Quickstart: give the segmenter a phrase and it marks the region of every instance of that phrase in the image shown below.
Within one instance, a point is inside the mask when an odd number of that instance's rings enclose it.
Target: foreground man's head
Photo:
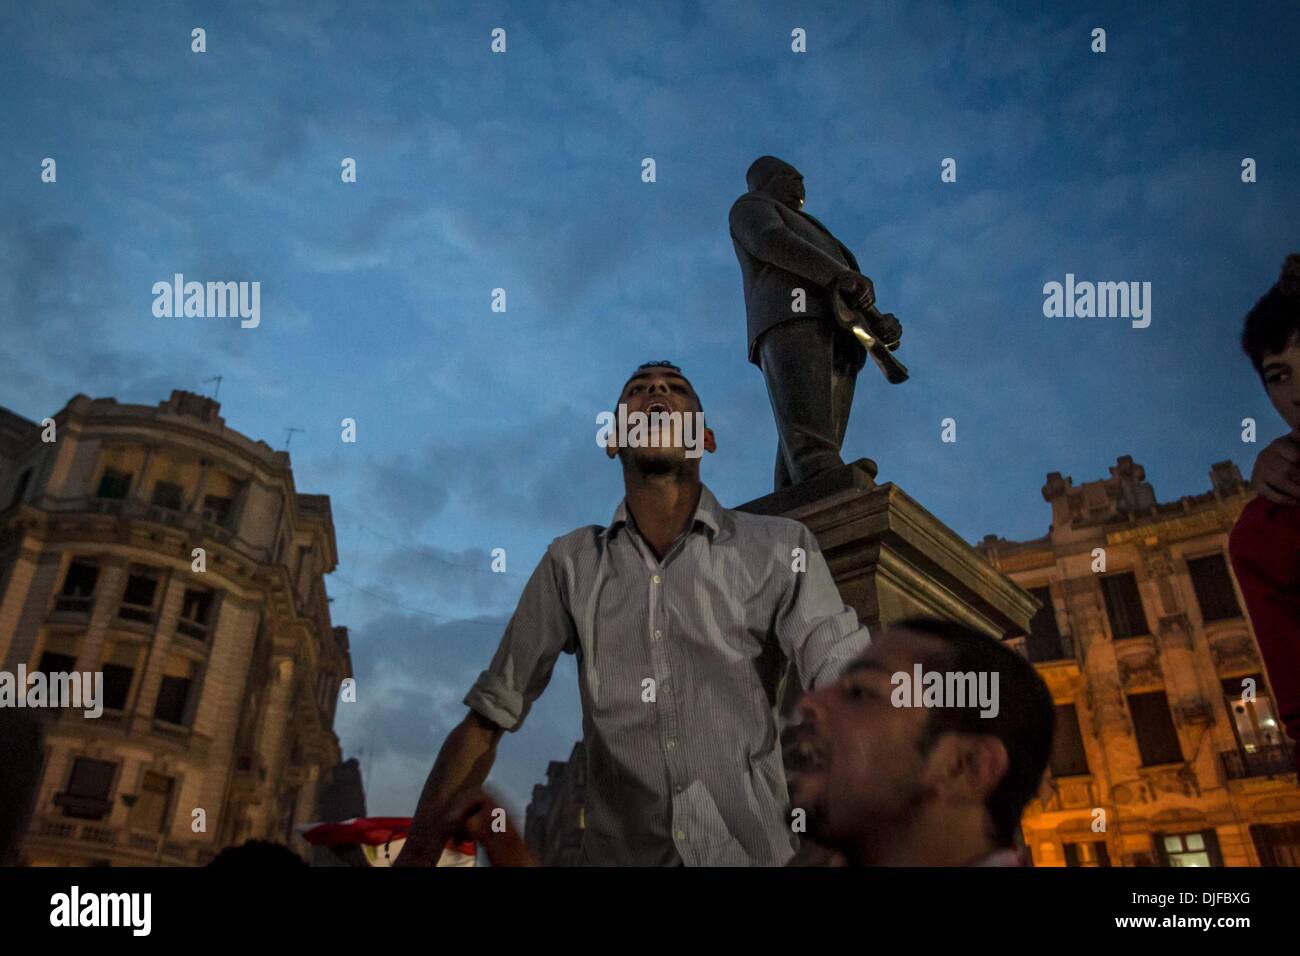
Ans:
[[[700,450],[711,453],[716,450],[716,440],[712,430],[704,427],[702,403],[693,386],[676,365],[665,360],[642,364],[622,387],[616,406],[624,406],[628,415],[639,413],[646,416],[648,441],[636,441],[621,445],[614,441],[605,448],[609,458],[618,457],[625,467],[643,475],[676,474],[686,472],[698,479]],[[686,416],[693,416],[700,427],[688,436]],[[697,441],[700,447],[693,456],[688,454],[688,438]]]
[[[806,811],[809,835],[859,865],[961,865],[981,862],[996,850],[1012,847],[1022,809],[1038,788],[1050,754],[1055,708],[1045,685],[1030,663],[1001,643],[955,623],[918,618],[888,629],[864,654],[847,666],[838,682],[805,696],[800,707],[803,721],[798,730],[799,752],[791,792],[792,806]],[[912,685],[919,663],[921,674],[970,675],[967,681],[946,680],[937,706],[917,706],[922,691]],[[949,692],[959,685],[964,689],[984,688],[984,701],[972,690],[963,706],[956,706]],[[995,691],[994,706],[988,706],[988,691]]]

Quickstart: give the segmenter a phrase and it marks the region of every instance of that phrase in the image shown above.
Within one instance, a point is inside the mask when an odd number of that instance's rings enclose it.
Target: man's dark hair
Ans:
[[[237,869],[293,869],[304,868],[309,865],[288,847],[282,844],[258,839],[251,839],[238,846],[229,846],[223,849],[206,865],[210,868]]]
[[[691,385],[692,392],[695,392],[693,384],[682,372],[681,368],[672,362],[665,360],[651,361],[642,363],[629,377],[620,390],[619,397],[621,398],[623,392],[632,379],[645,370],[655,368],[666,368],[675,372]],[[696,392],[696,399],[701,413],[703,413],[702,401]],[[617,407],[618,402],[614,403]]]
[[[1293,253],[1286,258],[1280,278],[1247,314],[1241,340],[1242,347],[1250,358],[1257,373],[1263,378],[1263,367],[1266,356],[1282,352],[1293,342],[1300,340],[1300,253]]]
[[[1014,846],[1016,829],[1025,805],[1038,790],[1051,753],[1056,710],[1048,688],[1031,663],[1002,642],[956,622],[916,616],[891,626],[942,641],[946,645],[940,659],[922,661],[925,670],[999,673],[999,705],[996,717],[980,717],[980,707],[951,707],[931,709],[922,747],[927,752],[941,734],[950,732],[994,736],[1003,742],[1009,757],[1006,773],[987,799],[986,806],[992,820],[996,842],[1003,847]]]

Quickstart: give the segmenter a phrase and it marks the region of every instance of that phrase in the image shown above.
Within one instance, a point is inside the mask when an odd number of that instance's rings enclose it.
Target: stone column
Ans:
[[[77,671],[93,671],[99,669],[106,632],[119,608],[129,568],[128,560],[123,557],[107,556],[100,559],[99,572],[95,585],[94,601],[88,626],[82,640],[76,667]]]
[[[132,733],[149,734],[153,727],[153,715],[164,671],[169,655],[176,624],[181,608],[186,581],[185,576],[172,570],[167,575],[156,621],[153,630],[150,650],[144,669],[132,719]],[[192,687],[191,692],[198,693],[198,687]]]
[[[37,635],[49,611],[54,593],[59,584],[60,554],[54,551],[44,552],[20,548],[12,568],[0,608],[0,659],[6,671],[15,674],[18,663],[27,663],[33,654]]]

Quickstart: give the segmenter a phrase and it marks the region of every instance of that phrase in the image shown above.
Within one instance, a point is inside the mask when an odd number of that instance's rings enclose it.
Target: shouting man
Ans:
[[[607,526],[586,526],[553,541],[528,582],[492,662],[464,699],[471,711],[444,743],[427,781],[399,865],[430,865],[445,844],[457,796],[480,788],[489,773],[502,732],[517,730],[544,689],[560,653],[576,654],[588,769],[583,858],[593,865],[781,865],[796,849],[774,710],[786,661],[793,659],[806,687],[824,686],[869,645],[868,635],[853,610],[844,605],[812,533],[794,520],[745,514],[723,508],[700,479],[700,451],[717,447],[694,388],[674,364],[654,361],[638,368],[617,399],[628,415],[651,415],[652,427],[610,437],[605,453],[621,462],[626,495]],[[687,414],[699,423],[703,449],[688,449],[680,423]]]
[[[1022,811],[1038,790],[1048,763],[1054,730],[1054,705],[1048,688],[1031,663],[999,641],[957,623],[917,617],[892,626],[832,684],[801,700],[792,793],[796,806],[806,810],[809,837],[838,852],[847,865],[966,866],[1015,866],[1025,862],[1015,847]],[[995,698],[990,707],[982,694],[939,695],[918,707],[917,695],[902,692],[918,665],[951,688],[986,677]]]

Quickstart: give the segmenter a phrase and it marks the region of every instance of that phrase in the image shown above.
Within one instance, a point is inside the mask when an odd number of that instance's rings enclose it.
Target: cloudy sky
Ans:
[[[548,541],[580,525],[607,522],[622,494],[620,471],[595,448],[595,420],[637,363],[666,357],[682,365],[703,397],[720,445],[703,474],[723,502],[735,505],[769,491],[776,433],[760,372],[747,363],[741,287],[725,219],[754,157],[775,152],[805,172],[809,209],[855,251],[883,306],[903,320],[911,382],[889,387],[870,364],[861,375],[844,457],[863,456],[966,538],[1041,536],[1050,518],[1038,491],[1051,470],[1092,481],[1125,453],[1144,464],[1161,500],[1207,491],[1210,463],[1230,458],[1247,471],[1258,447],[1241,443],[1241,419],[1255,417],[1265,440],[1281,431],[1236,340],[1244,313],[1300,244],[1300,117],[1295,4],[1070,5],[1067,10],[966,3],[317,3],[6,3],[0,33],[0,404],[37,420],[80,393],[154,405],[178,387],[211,393],[216,374],[228,426],[282,448],[288,426],[297,487],[332,497],[342,560],[329,582],[336,622],[351,628],[359,702],[340,706],[338,727],[347,755],[363,754],[371,813],[408,814],[435,753]],[[518,814],[551,759],[564,759],[581,731],[574,668],[566,658],[523,730],[505,739],[492,780]],[[152,286],[178,272],[190,279],[260,281],[262,325],[242,330],[236,320],[154,318]],[[1077,278],[1152,283],[1151,327],[1116,319],[1044,318],[1043,283]],[[509,573],[490,573],[489,553],[505,547]],[[1241,182],[1242,158],[1258,161],[1258,183]],[[339,439],[344,416],[359,423],[355,445]],[[1107,52],[1090,52],[1092,28],[1107,29]],[[57,184],[40,182],[43,158],[57,160]],[[191,53],[192,28],[207,30],[207,53]],[[807,54],[790,51],[792,29],[807,30]],[[340,182],[343,158],[356,159],[358,182]],[[493,28],[506,29],[507,53],[490,52]],[[957,159],[957,182],[940,182],[945,157]],[[957,443],[939,440],[946,417],[957,420]],[[657,182],[641,182],[643,158],[656,160]],[[507,290],[507,313],[489,308],[496,287]]]

